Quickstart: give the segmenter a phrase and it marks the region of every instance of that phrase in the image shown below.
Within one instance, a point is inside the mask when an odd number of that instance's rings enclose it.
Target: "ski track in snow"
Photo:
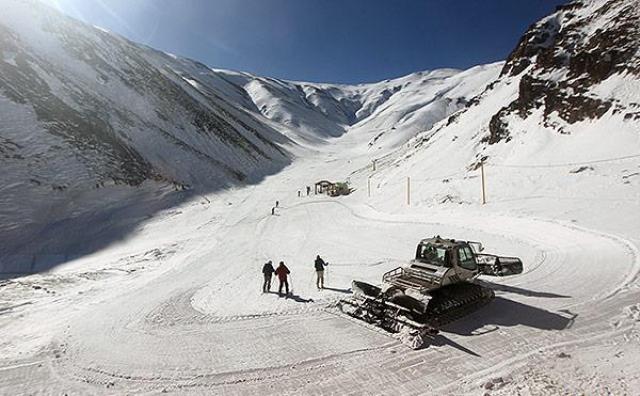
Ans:
[[[633,306],[638,293],[623,293],[637,280],[638,258],[636,246],[620,237],[569,224],[519,216],[473,215],[470,211],[438,210],[422,215],[392,215],[379,212],[368,206],[314,198],[283,205],[277,216],[263,215],[266,201],[272,200],[266,185],[243,192],[225,219],[205,226],[182,248],[197,252],[184,266],[175,264],[137,288],[120,291],[78,307],[65,328],[39,356],[38,361],[3,367],[0,384],[5,389],[69,390],[114,393],[158,391],[248,393],[348,393],[353,383],[359,384],[358,393],[387,393],[393,390],[408,394],[453,392],[463,382],[471,382],[497,371],[525,364],[534,356],[557,348],[591,342],[630,330],[634,323],[610,324],[622,311],[622,306]],[[496,289],[496,301],[444,329],[429,348],[411,352],[386,333],[338,315],[330,304],[344,294],[337,291],[314,292],[311,264],[315,251],[327,252],[330,261],[328,285],[346,291],[352,277],[376,282],[384,272],[409,259],[417,239],[434,233],[487,241],[501,252],[522,254],[526,264],[525,273],[517,277],[483,281]],[[294,292],[304,303],[260,294],[259,265],[268,258],[278,261],[281,255],[292,270]],[[383,250],[387,254],[381,265],[372,267]],[[353,230],[346,241],[343,229]],[[229,265],[229,261],[253,265]]]
[[[210,162],[197,160],[202,144],[209,159],[221,159],[244,172],[265,176],[256,185],[224,189],[162,211],[140,224],[125,238],[46,272],[0,281],[0,394],[8,394],[376,394],[635,394],[640,388],[640,283],[640,209],[637,119],[612,110],[598,119],[560,125],[566,134],[547,126],[540,107],[523,119],[510,119],[509,138],[495,144],[484,144],[491,117],[517,98],[522,75],[502,78],[465,108],[500,72],[503,62],[462,71],[442,69],[372,84],[349,86],[281,81],[228,71],[212,71],[193,61],[135,47],[152,70],[171,70],[185,81],[164,80],[156,89],[178,84],[188,97],[208,98],[235,121],[238,138],[260,139],[250,131],[265,128],[264,140],[255,141],[281,165],[251,161],[234,146],[227,148],[191,132],[171,129],[178,136],[188,137],[186,153],[173,142],[152,137],[153,127],[129,125],[125,134],[163,170],[194,176],[215,174]],[[418,240],[435,235],[483,242],[489,253],[521,256],[525,265],[524,274],[499,279],[481,276],[480,282],[496,291],[495,301],[445,327],[427,348],[413,352],[385,331],[338,313],[334,302],[348,295],[352,279],[379,284],[383,273],[411,260]],[[68,65],[70,57],[47,31],[33,28],[30,2],[17,1],[0,21],[22,33],[34,54],[45,53],[61,65]],[[5,135],[40,154],[57,145],[57,138],[36,139],[45,129],[27,130],[37,117],[27,108],[4,101]],[[113,107],[142,112],[153,125],[166,125],[151,112],[156,107],[149,97],[134,95],[113,74],[109,85],[99,85],[97,98],[112,98]],[[613,99],[637,113],[637,78],[617,73],[591,92],[595,98]],[[10,165],[4,191],[11,192],[9,203],[27,203],[24,214],[10,205],[8,225],[14,227],[32,211],[32,202],[22,198],[30,170],[17,160]],[[272,293],[261,294],[263,262],[284,260],[292,271],[290,298],[277,297],[278,279],[272,280]],[[356,190],[348,197],[296,196],[298,191],[320,179],[349,180]],[[40,170],[47,178],[60,176],[72,182],[86,171],[72,156],[53,156]],[[488,205],[477,205],[478,176],[473,165],[487,155]],[[129,187],[109,187],[90,194],[92,207],[131,193]],[[313,259],[319,252],[328,262],[325,290],[316,291]],[[76,59],[69,70],[94,87],[94,70]],[[405,181],[412,176],[412,207],[405,205]],[[191,123],[191,115],[172,120],[171,127]],[[97,47],[116,55],[105,41],[96,39]],[[46,185],[35,197],[52,197]],[[15,66],[13,52],[6,53],[5,63]],[[141,207],[154,201],[141,193]],[[344,105],[354,114],[347,123]],[[45,219],[55,215],[43,206]],[[276,199],[281,207],[270,215]],[[581,171],[574,169],[580,164],[591,164]]]
[[[254,186],[227,191],[207,198],[208,204],[191,202],[152,218],[126,242],[51,272],[0,282],[0,330],[14,336],[0,341],[0,389],[10,394],[33,393],[51,394],[196,393],[255,394],[425,394],[469,393],[495,374],[505,378],[518,369],[526,370],[536,361],[553,362],[555,352],[605,343],[621,350],[632,344],[637,330],[639,253],[635,243],[616,233],[523,213],[471,206],[416,207],[391,213],[357,193],[336,199],[317,196],[297,198],[296,191],[314,179],[342,177],[356,169],[366,169],[368,157],[353,158],[343,147],[357,147],[359,139],[348,134],[333,146],[319,151],[317,158],[300,158],[292,166]],[[482,278],[483,283],[496,290],[497,299],[478,311],[445,327],[426,350],[411,351],[386,332],[338,314],[332,303],[347,294],[352,278],[378,283],[383,273],[409,260],[419,239],[434,235],[482,241],[490,252],[523,257],[525,273],[501,279]],[[267,260],[284,260],[292,271],[292,299],[260,294],[262,264]],[[312,263],[317,252],[328,260],[327,291],[315,291]],[[272,217],[270,209],[277,199],[281,206]]]

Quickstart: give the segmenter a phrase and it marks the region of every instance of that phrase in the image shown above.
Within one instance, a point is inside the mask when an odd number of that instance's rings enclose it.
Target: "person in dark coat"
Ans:
[[[283,286],[285,287],[286,295],[288,295],[289,294],[288,275],[290,271],[286,266],[282,260],[279,264],[279,265],[275,271],[275,273],[278,277],[279,281],[279,295],[282,296],[282,292]]]
[[[263,293],[265,293],[270,292],[272,275],[275,271],[274,267],[273,269],[272,261],[271,260],[264,264],[262,271],[264,277],[263,289],[262,287]]]
[[[318,289],[323,289],[324,287],[324,268],[327,264],[318,254],[317,256],[314,263],[314,265],[317,276],[317,280],[316,284]]]

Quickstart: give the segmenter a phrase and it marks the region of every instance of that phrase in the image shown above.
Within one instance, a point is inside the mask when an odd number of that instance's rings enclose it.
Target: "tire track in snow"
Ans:
[[[408,221],[395,219],[391,220],[368,216],[358,213],[352,208],[340,202],[329,200],[322,200],[296,204],[289,206],[289,210],[298,207],[304,207],[305,212],[309,213],[307,206],[312,205],[337,204],[349,211],[352,216],[366,221],[399,224],[444,225],[444,222],[425,221],[415,220]],[[273,312],[265,312],[260,314],[240,315],[210,315],[208,321],[215,322],[234,320],[241,320],[268,316],[292,314],[298,314],[308,311],[315,311],[322,308],[319,307],[304,309],[295,309]],[[568,257],[562,253],[562,249],[554,249],[551,261],[553,269],[549,270],[551,267],[547,265],[547,270],[537,281],[553,276],[562,270],[563,263],[568,262]],[[549,254],[550,251],[540,250],[540,259],[531,266],[527,265],[527,274],[535,274],[537,269],[543,266]],[[586,229],[579,229],[576,227],[568,227],[563,224],[556,224],[561,227],[574,229],[580,232],[587,232],[601,238],[602,235]],[[606,296],[600,298],[605,298],[609,295],[618,291],[622,286],[618,285]],[[264,228],[264,223],[268,222],[268,217],[260,222],[258,228]],[[305,231],[305,242],[308,238],[308,233]],[[515,284],[521,284],[526,283],[526,281],[521,281]],[[632,272],[630,277],[633,278],[636,272]],[[330,303],[330,301],[323,301],[322,303]],[[539,223],[540,220],[533,220]],[[308,219],[312,216],[308,214]],[[557,252],[561,252],[559,257]],[[580,302],[576,304],[581,304],[585,302]],[[531,280],[536,281],[536,279],[528,279]],[[541,241],[536,244],[540,245]]]
[[[363,328],[359,335],[368,347],[356,349],[335,347],[336,337],[322,337],[323,348],[334,348],[335,353],[327,355],[319,352],[315,343],[304,340],[292,350],[278,350],[262,342],[256,347],[245,345],[240,333],[247,331],[262,333],[261,327],[276,329],[283,317],[289,322],[303,322],[328,316],[320,309],[297,313],[283,312],[275,313],[274,317],[208,316],[193,309],[191,299],[197,287],[186,290],[164,301],[145,317],[144,323],[133,321],[128,317],[118,319],[124,327],[112,322],[113,330],[108,332],[105,342],[109,345],[126,344],[107,351],[104,346],[91,342],[74,351],[69,361],[56,369],[65,379],[70,377],[62,371],[68,369],[78,380],[101,384],[117,380],[125,383],[126,389],[147,390],[165,386],[172,389],[169,383],[174,380],[182,382],[176,389],[220,388],[240,393],[247,389],[281,389],[291,384],[300,384],[300,391],[312,391],[304,381],[330,378],[337,382],[346,380],[344,362],[349,362],[352,375],[381,375],[380,352],[396,346],[397,342],[385,343],[389,336],[380,333],[378,337],[370,337],[374,331],[340,318],[328,322],[328,329],[346,325],[350,333],[357,327]],[[527,358],[542,345],[562,345],[602,334],[602,320],[608,316],[605,312],[585,319],[576,330],[569,333],[514,327],[499,326],[497,338],[488,334],[453,338],[458,342],[465,340],[466,348],[493,350],[512,345],[514,353],[510,357],[513,362]],[[480,363],[472,359],[461,360],[454,355],[446,359],[437,346],[423,351],[405,352],[385,361],[385,381],[401,389],[422,384],[422,389],[431,389],[439,384],[452,385],[456,380],[452,371],[463,372]],[[574,251],[565,252],[560,246],[553,246],[566,241],[550,239],[552,245],[542,236],[533,242],[542,252],[539,260],[525,274],[533,285],[548,282],[551,272],[560,277],[576,255]],[[142,364],[131,365],[123,372],[121,360],[127,354],[136,353],[130,337],[142,343],[157,344],[187,335],[191,344],[182,348],[167,343],[168,350],[155,358],[165,362],[160,365],[145,357]],[[458,225],[459,219],[452,219],[453,225],[437,218],[432,221],[407,221],[369,217],[341,203],[354,217],[370,222],[405,225],[412,224],[493,232],[476,225],[485,219],[475,220],[476,224]],[[267,353],[281,353],[295,369],[289,369],[284,375],[269,357],[252,365],[242,360],[260,352],[260,348],[266,348]],[[422,379],[412,378],[411,385],[398,383],[406,373],[422,370],[425,364],[440,366],[445,363],[451,367]],[[487,373],[507,359],[505,352],[482,353],[487,362],[480,364]],[[606,292],[619,294],[622,285],[634,280],[637,273],[634,264],[622,280]],[[314,354],[318,356],[315,364],[327,368],[320,374],[303,369],[305,359]],[[365,389],[381,391],[389,388],[372,378]],[[523,232],[516,238],[512,235],[505,239],[514,240],[539,231],[535,229]],[[181,376],[178,368],[182,364],[194,375]],[[574,237],[582,244],[601,239],[595,232],[586,242],[580,241],[580,236]],[[280,331],[290,335],[295,334],[293,327]],[[356,342],[358,335],[350,334],[349,343]],[[229,351],[234,345],[242,349],[239,353]],[[84,333],[81,329],[73,335],[76,339]],[[350,360],[351,353],[357,354],[358,360]],[[308,202],[292,206],[310,205],[318,202]],[[516,229],[522,225],[517,221],[511,228]],[[226,361],[220,360],[216,354],[223,354]],[[260,388],[268,385],[280,384],[272,388]],[[560,254],[546,254],[556,249]],[[216,347],[224,337],[231,337]],[[609,298],[603,294],[598,301]],[[577,304],[589,304],[584,299]],[[155,371],[153,375],[146,375],[150,370]],[[416,358],[413,363],[407,362],[411,358]],[[613,239],[613,246],[620,246]],[[548,223],[541,222],[542,229]],[[527,245],[533,241],[523,240]],[[256,232],[261,232],[256,223]],[[165,373],[176,372],[173,376]],[[521,344],[517,340],[526,340]]]
[[[571,224],[560,223],[556,221],[534,218],[511,217],[507,216],[506,217],[538,223],[552,225],[595,236],[597,238],[607,239],[619,245],[621,245],[631,258],[631,265],[624,279],[621,283],[614,285],[612,289],[608,291],[598,299],[606,299],[615,295],[626,287],[633,283],[636,283],[640,274],[640,256],[638,248],[630,241],[619,236],[590,229]],[[373,222],[378,222],[392,224],[415,224],[447,226],[461,226],[458,224],[441,221],[402,220],[394,219],[380,219],[380,217],[367,216],[358,212],[353,208],[341,202],[334,200],[320,200],[318,201],[301,203],[296,205],[297,206],[320,204],[337,204],[348,210],[354,217]],[[549,254],[548,247],[547,250],[542,250],[542,255],[541,260],[534,264],[533,268],[525,267],[527,272],[532,272],[543,264]],[[529,240],[522,239],[522,242],[529,243],[534,237],[529,236]],[[486,228],[479,227],[478,230],[486,231]],[[467,225],[461,228],[474,229]],[[382,212],[377,214],[381,216],[385,216]],[[557,251],[563,251],[561,248]]]

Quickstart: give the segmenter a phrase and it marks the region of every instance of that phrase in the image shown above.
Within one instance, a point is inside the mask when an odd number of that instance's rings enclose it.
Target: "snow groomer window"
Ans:
[[[471,251],[469,247],[465,247],[458,250],[459,258],[459,263],[460,267],[461,267],[468,270],[475,270],[476,268],[475,260],[474,259]]]

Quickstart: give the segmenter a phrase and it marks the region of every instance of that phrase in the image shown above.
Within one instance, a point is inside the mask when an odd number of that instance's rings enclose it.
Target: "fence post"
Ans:
[[[371,197],[371,176],[369,176],[367,180],[368,193],[368,197]]]
[[[407,177],[407,205],[410,206],[411,202],[410,197],[411,199],[410,182],[410,177]]]
[[[482,194],[482,203],[483,205],[486,204],[486,194],[485,179],[484,164],[484,160],[482,160],[480,166],[481,164],[481,174]]]

